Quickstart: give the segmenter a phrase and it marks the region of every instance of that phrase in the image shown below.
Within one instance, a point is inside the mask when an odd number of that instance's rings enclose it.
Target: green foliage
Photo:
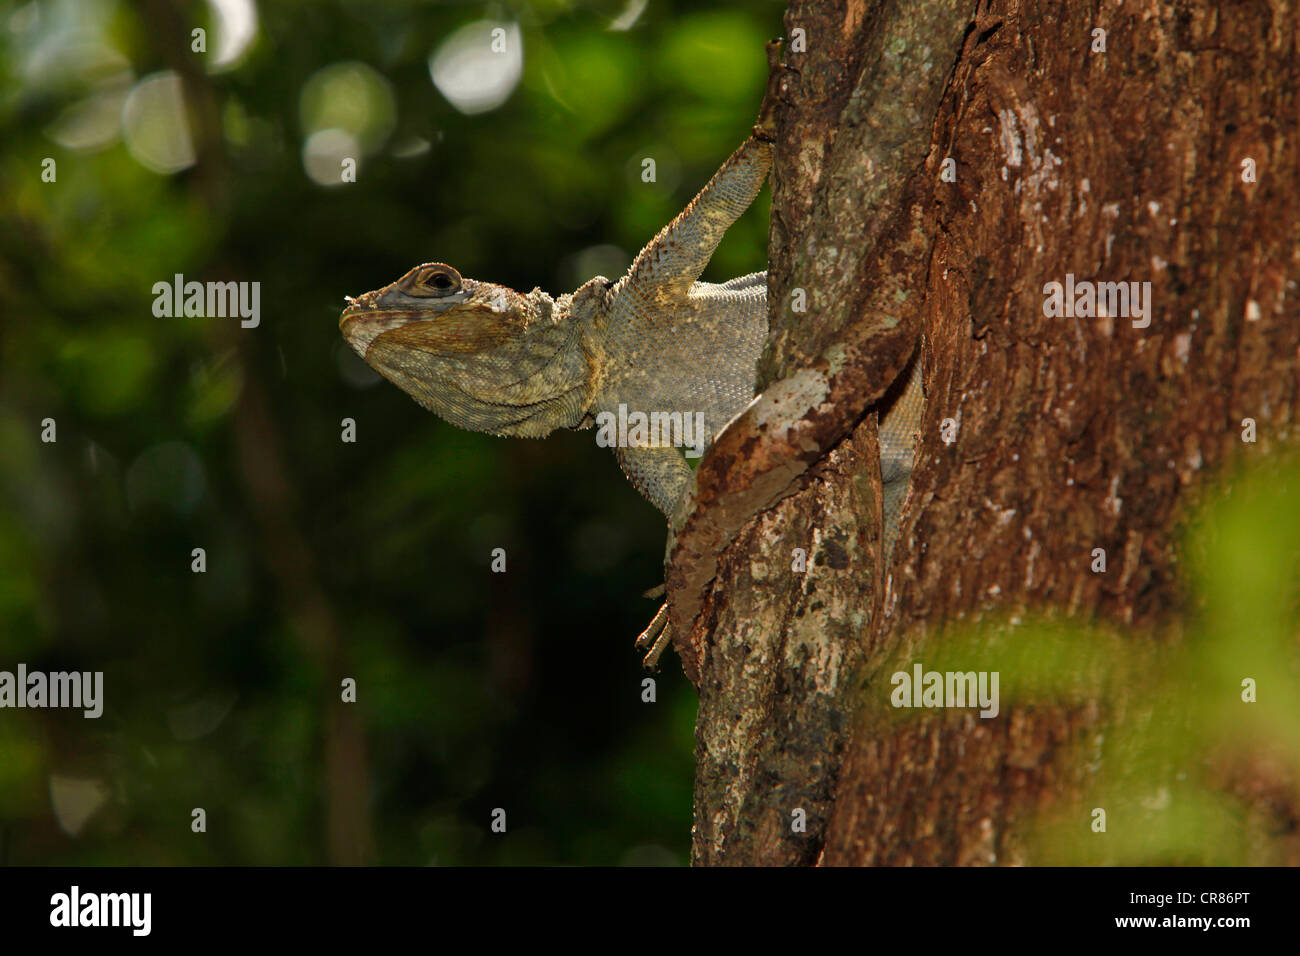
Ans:
[[[890,677],[920,661],[927,672],[998,672],[1001,722],[1018,712],[1053,709],[1097,716],[1063,754],[1041,758],[1086,771],[1076,800],[1044,808],[1030,827],[1036,862],[1057,865],[1236,865],[1280,862],[1268,856],[1275,819],[1232,787],[1239,778],[1263,775],[1277,800],[1300,801],[1300,656],[1296,641],[1300,615],[1300,462],[1287,458],[1254,464],[1204,494],[1206,504],[1190,519],[1185,544],[1190,594],[1186,616],[1173,633],[1159,640],[1045,617],[958,627],[932,639],[919,659],[903,653],[875,671],[866,716],[880,732],[934,712],[889,707]],[[1105,810],[1105,833],[1092,829],[1096,809]]]

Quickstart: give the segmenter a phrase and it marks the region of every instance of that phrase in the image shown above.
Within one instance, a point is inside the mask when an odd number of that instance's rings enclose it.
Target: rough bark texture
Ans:
[[[811,864],[818,855],[851,717],[843,701],[853,693],[870,622],[879,546],[880,481],[874,419],[863,416],[905,366],[916,342],[929,243],[921,229],[924,207],[914,185],[924,174],[934,116],[967,24],[966,4],[960,0],[839,7],[833,4],[796,4],[786,16],[787,37],[805,36],[805,53],[791,43],[785,61],[796,71],[779,129],[769,279],[773,337],[762,368],[764,395],[714,446],[697,471],[696,510],[678,536],[667,571],[679,652],[699,692],[694,860],[699,863]],[[716,572],[716,587],[706,590],[698,608],[693,595]],[[748,510],[760,505],[768,510],[738,531]],[[807,474],[801,470],[830,447],[831,453]],[[806,295],[807,311],[796,309],[796,288]],[[806,829],[791,831],[796,815]]]
[[[887,586],[876,572],[879,480],[870,415],[788,496],[748,523],[721,556],[696,626],[699,716],[695,860],[700,863],[1036,863],[1020,828],[1031,810],[1068,797],[1083,775],[1068,749],[1100,719],[1093,707],[1008,708],[992,722],[954,713],[902,724],[860,717],[855,702],[890,692],[878,664],[901,646],[921,658],[943,622],[1037,609],[1113,624],[1133,643],[1176,638],[1183,593],[1176,553],[1178,523],[1203,480],[1242,451],[1241,419],[1258,421],[1257,457],[1291,440],[1300,399],[1300,151],[1300,54],[1296,11],[1290,3],[1000,3],[963,8],[954,56],[932,58],[941,83],[932,103],[892,103],[893,120],[865,92],[889,74],[889,59],[917,50],[896,38],[929,29],[931,54],[939,48],[938,5],[906,24],[892,3],[793,4],[786,21],[809,36],[778,147],[772,247],[773,345],[763,367],[773,379],[805,366],[850,329],[875,265],[925,234],[927,268],[912,277],[919,289],[926,409],[916,470]],[[1129,318],[1044,317],[1044,283],[1078,280],[1152,282],[1151,326],[1137,329]],[[895,138],[891,176],[880,178],[871,155],[842,150],[865,122],[881,130],[925,128],[919,154]],[[809,289],[810,311],[798,316],[781,308],[796,285]],[[1266,812],[1293,830],[1297,808],[1276,801]],[[1292,850],[1262,849],[1257,862],[1298,862]],[[792,549],[808,550],[808,572],[792,572]],[[1107,574],[1090,570],[1095,547],[1108,553]],[[939,178],[945,157],[956,159],[956,181]],[[1254,160],[1258,182],[1242,182],[1245,159]],[[956,425],[956,441],[940,439],[945,419]],[[808,816],[805,833],[790,826],[800,808]],[[1104,52],[1094,50],[1097,29],[1106,30]]]

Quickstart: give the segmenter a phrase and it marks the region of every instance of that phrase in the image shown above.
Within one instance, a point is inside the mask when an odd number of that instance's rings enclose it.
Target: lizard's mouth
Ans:
[[[379,310],[367,307],[359,302],[353,302],[342,313],[339,324],[341,333],[352,348],[364,359],[369,346],[379,335],[405,326],[411,323],[432,318],[426,310],[411,309],[391,310]]]

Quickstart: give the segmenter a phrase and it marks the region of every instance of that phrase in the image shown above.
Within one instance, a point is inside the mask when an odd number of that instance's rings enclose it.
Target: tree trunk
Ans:
[[[1109,629],[1094,645],[1172,654],[1183,637],[1187,589],[1178,557],[1180,525],[1205,482],[1238,456],[1259,457],[1288,440],[1300,399],[1300,198],[1297,193],[1300,68],[1296,12],[1285,2],[1211,3],[817,2],[794,2],[786,16],[788,80],[775,164],[770,273],[772,336],[762,371],[768,395],[856,333],[871,312],[883,358],[860,406],[839,395],[845,435],[725,544],[697,606],[683,601],[676,645],[699,692],[694,860],[701,864],[1062,863],[1029,835],[1044,808],[1091,807],[1088,781],[1109,758],[1086,761],[1078,750],[1135,700],[1133,687],[1101,706],[1087,694],[1036,704],[1015,700],[987,720],[968,710],[934,710],[902,722],[886,714],[898,662],[939,660],[952,626],[1041,615]],[[875,395],[900,371],[918,334],[926,398],[920,441],[898,543],[882,563]],[[1273,835],[1235,862],[1298,862],[1296,790],[1268,787],[1257,777],[1226,783]],[[1149,313],[1055,314],[1047,289],[1053,281],[1069,292],[1097,282],[1150,283]],[[707,456],[700,469],[699,507],[713,508]],[[1019,636],[1004,632],[984,647],[1013,653]],[[1255,419],[1259,442],[1242,444],[1242,420]],[[669,567],[670,584],[682,582],[680,553]],[[808,311],[791,307],[801,289]]]

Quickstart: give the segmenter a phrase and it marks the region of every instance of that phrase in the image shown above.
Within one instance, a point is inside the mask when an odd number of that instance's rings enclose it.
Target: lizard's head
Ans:
[[[430,410],[460,427],[497,434],[540,435],[571,422],[553,420],[557,411],[569,415],[568,393],[579,384],[565,354],[574,330],[555,320],[552,298],[538,289],[524,296],[507,287],[463,278],[456,269],[441,263],[428,263],[415,267],[391,285],[348,300],[339,322],[343,337],[367,363]]]
[[[386,370],[375,361],[399,344],[404,349],[441,355],[470,355],[493,349],[523,329],[526,305],[514,290],[462,278],[456,269],[441,263],[426,263],[412,269],[394,283],[356,298],[346,297],[347,305],[340,319],[340,330],[356,352],[382,372]],[[381,338],[385,344],[374,356],[368,354]]]

